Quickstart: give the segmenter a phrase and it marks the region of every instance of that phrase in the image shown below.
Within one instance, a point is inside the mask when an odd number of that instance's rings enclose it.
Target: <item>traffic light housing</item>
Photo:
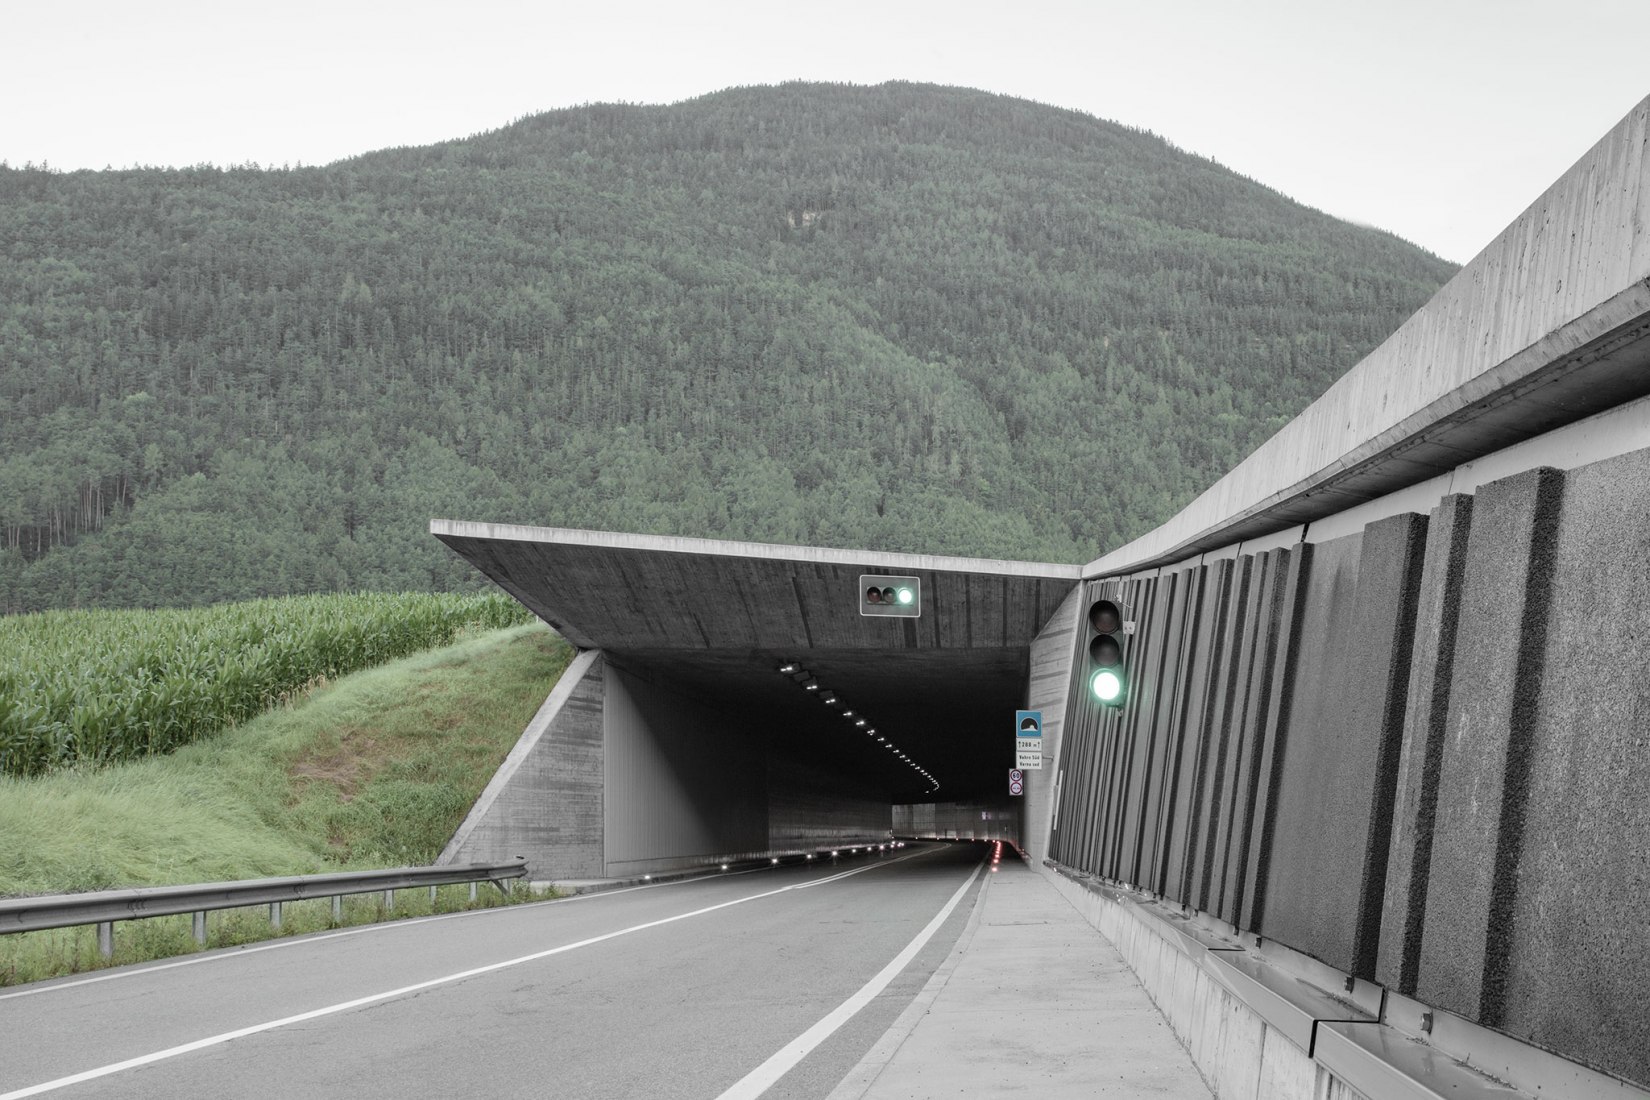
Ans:
[[[919,577],[909,576],[860,575],[858,588],[859,611],[862,616],[915,618],[921,616],[921,589]]]
[[[1087,665],[1086,678],[1093,697],[1103,706],[1118,707],[1126,701],[1129,686],[1126,665],[1126,636],[1123,610],[1116,602],[1102,599],[1091,604],[1088,614],[1089,640],[1087,648]]]

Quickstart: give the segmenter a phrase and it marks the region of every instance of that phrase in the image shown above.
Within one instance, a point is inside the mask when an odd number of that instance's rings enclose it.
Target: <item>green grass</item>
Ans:
[[[77,764],[93,766],[163,754],[234,726],[324,679],[333,679],[454,641],[466,628],[504,628],[529,621],[527,610],[500,594],[362,593],[285,597],[190,609],[59,611],[0,618],[0,773],[34,776]]]
[[[227,880],[432,862],[571,659],[571,648],[539,624],[477,633],[451,645],[344,678],[205,741],[162,757],[93,770],[73,769],[35,778],[0,777],[0,896]],[[98,962],[88,929],[0,936],[0,984],[70,972]],[[182,946],[161,920],[117,924],[117,962],[130,945],[152,941],[195,949],[183,917]],[[261,909],[256,919],[209,917],[229,943],[268,922]],[[425,891],[406,891],[398,916],[428,909]],[[304,918],[290,908],[282,932],[309,930]]]

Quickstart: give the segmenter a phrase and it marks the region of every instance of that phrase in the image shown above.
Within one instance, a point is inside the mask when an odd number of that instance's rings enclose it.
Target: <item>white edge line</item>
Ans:
[[[841,872],[827,879],[791,885],[618,930],[557,947],[471,969],[204,1038],[2,1094],[0,1100],[20,1100],[229,1042],[234,1040],[327,1016],[571,951],[637,932],[828,881],[834,881],[890,865],[897,860],[871,864]],[[914,852],[899,859],[910,858],[922,853]]]
[[[145,975],[176,968],[237,959],[266,951],[304,946],[332,939],[375,932],[385,932],[414,927],[429,922],[518,912],[529,908],[603,899],[633,892],[729,878],[771,870],[768,866],[711,874],[560,897],[415,917],[389,919],[356,926],[315,933],[301,933],[244,945],[209,949],[202,953],[149,965],[135,963],[95,973],[58,980],[48,979],[13,990],[0,991],[0,1001],[68,990],[87,985]],[[320,897],[299,900],[325,900]]]
[[[967,879],[923,930],[891,961],[858,991],[796,1039],[789,1043],[719,1096],[716,1100],[752,1100],[760,1096],[886,988],[928,942],[954,910],[980,873],[982,865],[976,865]]]

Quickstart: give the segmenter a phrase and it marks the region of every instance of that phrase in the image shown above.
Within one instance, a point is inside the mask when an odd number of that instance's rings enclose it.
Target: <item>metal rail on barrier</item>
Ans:
[[[269,904],[271,922],[278,929],[284,902],[331,897],[334,919],[341,917],[343,896],[384,891],[386,908],[393,909],[396,890],[423,886],[432,890],[441,885],[469,883],[474,901],[477,883],[487,880],[508,896],[510,889],[505,883],[526,875],[526,859],[519,857],[509,863],[430,866],[188,885],[152,887],[7,899],[0,899],[0,934],[99,924],[99,949],[106,959],[113,954],[113,922],[187,913],[194,914],[194,937],[205,945],[207,911]]]

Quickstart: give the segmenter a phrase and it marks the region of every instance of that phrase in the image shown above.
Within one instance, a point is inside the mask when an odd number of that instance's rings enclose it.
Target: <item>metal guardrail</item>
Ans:
[[[272,925],[279,927],[284,902],[331,897],[335,919],[341,916],[343,896],[384,891],[386,908],[393,909],[396,890],[423,886],[432,890],[441,885],[469,883],[474,901],[477,883],[488,880],[508,896],[507,881],[522,878],[527,871],[524,857],[504,864],[451,865],[337,873],[191,885],[137,888],[0,900],[0,934],[99,924],[99,949],[106,959],[113,954],[113,922],[187,913],[194,914],[194,937],[203,946],[206,940],[206,912],[268,903]]]

